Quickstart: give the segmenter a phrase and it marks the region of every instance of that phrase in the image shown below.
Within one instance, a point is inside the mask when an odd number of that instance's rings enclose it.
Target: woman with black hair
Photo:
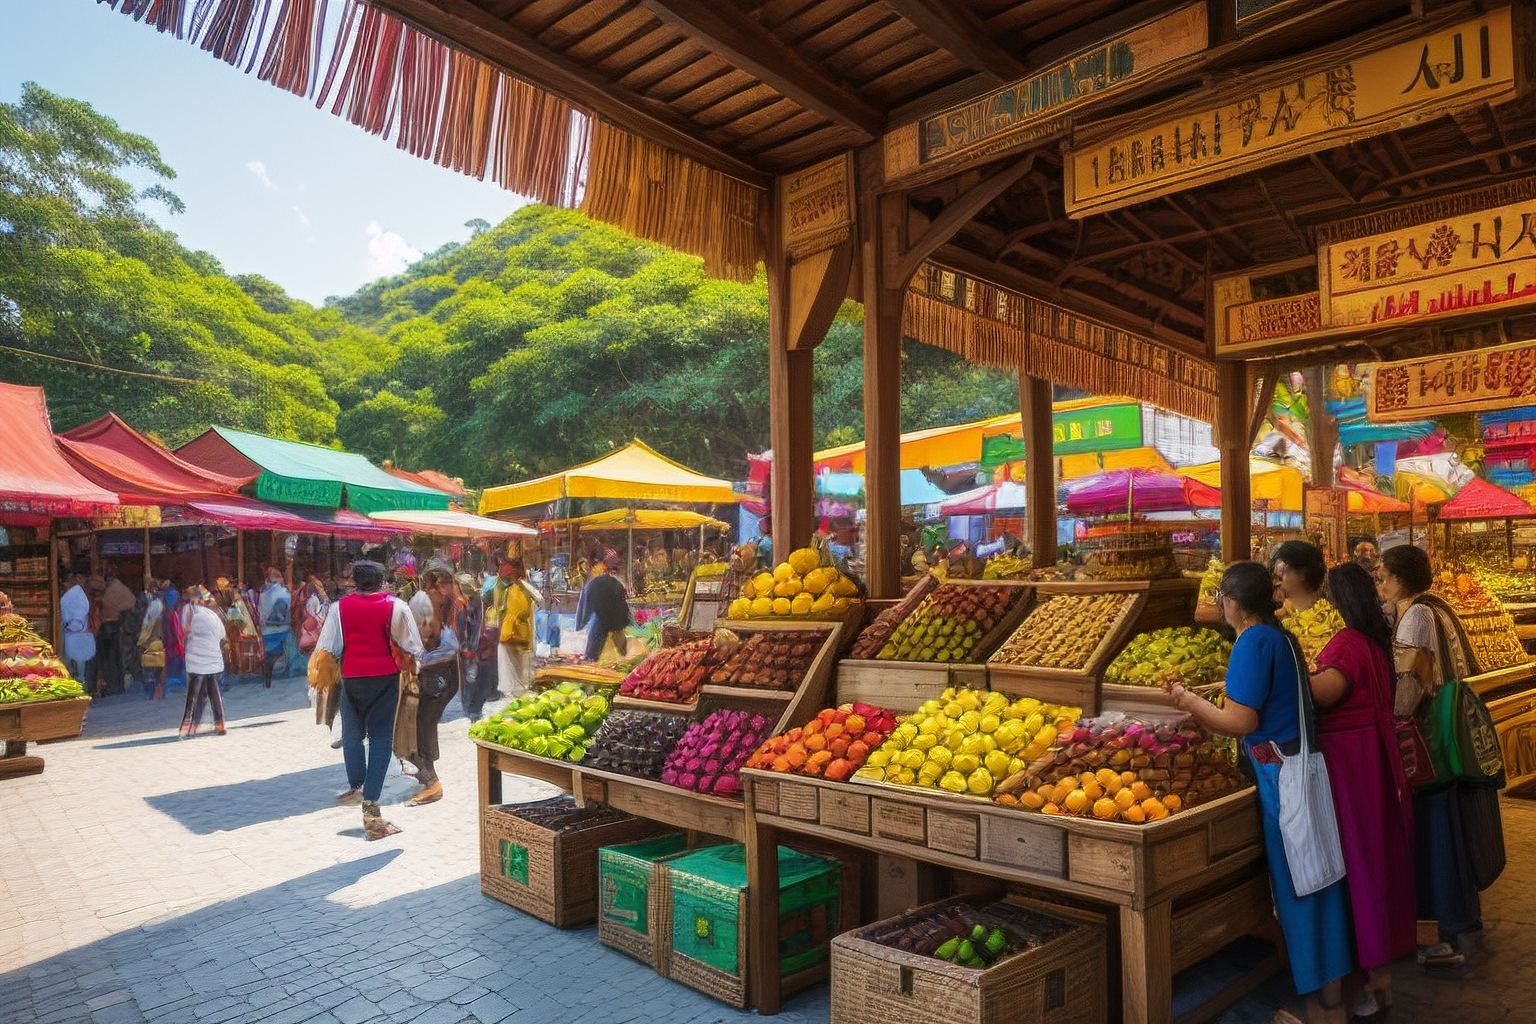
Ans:
[[[1238,562],[1226,569],[1217,592],[1217,606],[1237,635],[1229,660],[1225,706],[1219,708],[1175,683],[1168,688],[1178,706],[1212,732],[1242,738],[1242,746],[1254,769],[1263,818],[1264,838],[1276,909],[1297,991],[1306,997],[1308,1024],[1346,1024],[1341,980],[1355,968],[1347,894],[1343,880],[1307,896],[1298,896],[1294,890],[1279,821],[1279,759],[1271,743],[1289,755],[1299,751],[1301,722],[1300,705],[1311,700],[1305,689],[1304,658],[1297,643],[1278,623],[1271,574],[1257,562]],[[1275,1020],[1295,1019],[1282,1010]]]
[[[1326,566],[1321,549],[1307,542],[1292,540],[1280,544],[1271,557],[1270,568],[1277,592],[1275,599],[1298,611],[1308,610],[1322,598],[1326,572]]]
[[[1327,592],[1347,626],[1330,640],[1319,656],[1319,670],[1310,679],[1312,697],[1319,708],[1318,737],[1328,768],[1340,833],[1359,966],[1367,972],[1366,984],[1352,1010],[1358,1016],[1369,1016],[1392,1003],[1390,962],[1413,952],[1416,944],[1416,901],[1413,862],[1413,794],[1403,770],[1393,714],[1392,632],[1380,608],[1374,580],[1361,565],[1348,561],[1327,572]]]
[[[1503,845],[1502,826],[1496,788],[1455,781],[1437,760],[1435,785],[1417,788],[1414,794],[1416,862],[1419,916],[1438,921],[1442,944],[1421,952],[1421,959],[1436,962],[1455,962],[1461,956],[1449,946],[1481,931],[1479,890],[1492,882],[1502,867]],[[1444,601],[1429,593],[1434,577],[1427,554],[1417,547],[1401,544],[1383,553],[1381,596],[1399,608],[1395,641],[1397,678],[1394,711],[1398,718],[1412,717],[1446,683],[1465,680],[1481,670],[1459,619]]]

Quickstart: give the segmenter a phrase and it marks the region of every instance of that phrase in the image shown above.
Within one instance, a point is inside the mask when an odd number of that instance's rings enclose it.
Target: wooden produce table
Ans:
[[[1118,949],[1120,1003],[1117,1017],[1126,1024],[1171,1024],[1173,974],[1202,961],[1242,935],[1257,934],[1276,942],[1276,953],[1180,1020],[1180,1024],[1209,1019],[1280,968],[1284,961],[1274,922],[1256,790],[1250,788],[1144,826],[1028,813],[980,799],[876,783],[837,783],[749,769],[743,772],[753,834],[747,841],[751,916],[759,948],[771,948],[773,922],[777,921],[777,845],[783,838],[801,835],[996,879],[1065,898],[1074,905],[1101,908],[1107,915],[1112,950]],[[759,1013],[778,1012],[776,965],[771,958],[752,957]]]
[[[1536,661],[1490,671],[1469,678],[1466,682],[1487,704],[1499,737],[1508,785],[1536,774]]]
[[[27,743],[75,737],[79,735],[91,698],[83,697],[48,701],[31,701],[0,704],[0,741],[5,746],[0,758],[0,777],[38,774],[44,770],[43,758],[26,754]]]

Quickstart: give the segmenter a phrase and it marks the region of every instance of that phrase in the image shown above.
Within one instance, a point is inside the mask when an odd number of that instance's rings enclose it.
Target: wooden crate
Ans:
[[[1040,584],[1037,588],[1038,599],[1033,610],[1039,610],[1056,594],[1111,593],[1123,595],[1126,599],[1115,619],[1080,669],[1071,669],[1020,665],[999,661],[997,651],[988,661],[989,684],[995,689],[1014,695],[1035,697],[1044,701],[1081,707],[1085,714],[1094,715],[1100,708],[1099,682],[1106,667],[1123,645],[1141,616],[1147,599],[1145,594],[1130,588],[1118,588],[1103,584],[1092,584],[1093,590],[1054,591],[1046,588],[1062,584]],[[1014,634],[1031,629],[1030,616],[1026,616],[1015,630]]]
[[[805,632],[825,634],[820,647],[797,687],[791,691],[777,691],[706,684],[702,689],[704,699],[713,706],[738,707],[744,704],[776,719],[772,736],[808,721],[830,702],[837,657],[847,634],[855,628],[839,622],[811,621],[766,622],[754,620],[721,622],[721,627],[738,633],[767,632]]]
[[[578,927],[595,921],[598,912],[597,849],[640,839],[662,831],[653,822],[627,816],[619,820],[556,832],[516,816],[516,807],[483,806],[480,816],[481,892],[560,928]]]
[[[989,896],[969,896],[932,903],[891,920],[843,934],[832,942],[831,1024],[1032,1024],[1101,1024],[1106,1018],[1106,930],[1102,916],[1067,908],[1049,907],[1014,896],[998,902],[1072,921],[1074,926],[1064,934],[981,971],[903,951],[864,937],[891,924],[921,921],[934,912],[960,904],[983,905],[994,901]]]
[[[0,704],[0,741],[36,742],[76,737],[81,731],[85,714],[92,700],[88,696],[61,700],[20,702]]]
[[[638,842],[599,849],[599,879],[600,907],[598,921],[598,940],[649,965],[665,978],[670,974],[672,922],[672,904],[667,864],[692,852],[686,833],[671,833]],[[643,879],[644,891],[639,896],[645,908],[643,923],[637,913],[624,910],[619,901],[623,887],[634,887],[638,877]],[[640,856],[647,844],[674,839],[675,850],[653,858]],[[630,902],[634,901],[636,894],[630,893]]]

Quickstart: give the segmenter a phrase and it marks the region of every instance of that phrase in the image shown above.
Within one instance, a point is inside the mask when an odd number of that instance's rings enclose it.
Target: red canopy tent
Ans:
[[[87,479],[68,462],[56,447],[43,389],[0,383],[0,406],[5,409],[7,422],[4,443],[0,445],[0,514],[13,522],[57,516],[90,517],[118,508],[118,496]]]
[[[296,509],[284,508],[237,495],[194,498],[184,503],[190,510],[220,524],[246,530],[277,531],[366,540],[383,541],[403,531],[381,526],[368,516],[349,510]]]
[[[412,472],[398,468],[387,461],[380,467],[392,476],[438,490],[460,498],[466,496],[467,490],[461,482],[442,473],[430,469]]]
[[[235,495],[256,476],[228,476],[189,463],[136,431],[114,414],[109,414],[58,436],[57,444],[69,461],[86,477],[101,486],[116,492],[124,503],[145,505],[182,504],[196,496]]]
[[[1529,503],[1508,491],[1478,477],[1459,490],[1453,498],[1439,504],[1436,513],[1440,520],[1504,519],[1536,516],[1536,511]]]

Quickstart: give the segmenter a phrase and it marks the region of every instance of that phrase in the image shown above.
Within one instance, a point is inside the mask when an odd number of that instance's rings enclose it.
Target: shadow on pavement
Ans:
[[[80,740],[107,740],[176,730],[181,723],[185,705],[185,690],[168,691],[165,699],[158,701],[149,700],[142,691],[135,688],[129,692],[94,700],[87,712]],[[231,723],[281,714],[309,707],[307,682],[303,677],[276,681],[271,689],[259,686],[238,685],[224,695],[226,722]],[[211,731],[212,714],[204,709],[203,726]]]
[[[204,836],[219,831],[231,831],[259,823],[278,820],[333,806],[335,793],[346,786],[345,770],[339,762],[269,778],[150,796],[144,798],[151,807],[172,818],[194,833]]]

